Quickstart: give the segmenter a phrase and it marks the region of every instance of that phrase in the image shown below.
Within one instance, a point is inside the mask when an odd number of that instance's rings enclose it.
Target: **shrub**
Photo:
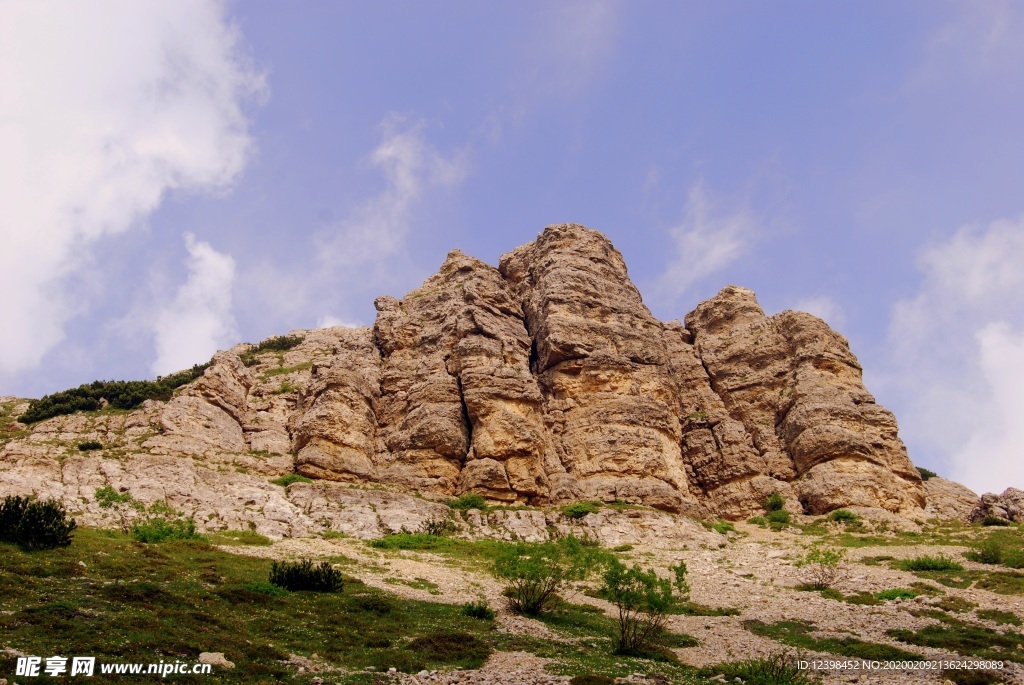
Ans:
[[[740,662],[726,663],[705,669],[706,673],[718,672],[724,675],[727,681],[738,680],[748,685],[813,685],[818,682],[812,675],[813,672],[801,669],[798,663],[798,659],[783,652],[756,659]]]
[[[727,521],[720,520],[713,524],[712,523],[712,528],[717,532],[724,535],[730,532],[734,532],[735,528],[732,523]]]
[[[878,599],[883,601],[887,601],[899,599],[912,599],[920,594],[912,589],[896,588],[877,592],[874,596]]]
[[[129,533],[135,540],[145,543],[156,543],[173,540],[205,539],[199,533],[192,517],[184,517],[182,513],[169,506],[162,500],[154,501],[146,511],[141,504],[131,499],[134,509],[144,513],[143,518],[130,525]]]
[[[858,515],[846,509],[838,509],[831,512],[828,516],[829,521],[844,523],[855,523],[859,522],[860,518]]]
[[[312,479],[297,473],[291,473],[273,480],[270,483],[282,486],[287,486],[294,483],[313,483]]]
[[[798,560],[795,565],[799,568],[805,569],[805,580],[813,589],[823,590],[828,588],[839,579],[842,573],[841,565],[845,558],[846,550],[842,550],[823,548],[816,548],[807,553],[804,557]]]
[[[767,518],[760,516],[755,516],[747,519],[747,524],[759,525],[764,526],[767,522]]]
[[[689,587],[685,578],[687,570],[684,561],[671,568],[675,575],[674,581],[659,577],[653,569],[644,570],[638,564],[628,568],[617,560],[611,559],[607,564],[601,593],[617,606],[618,614],[617,632],[618,642],[616,653],[628,655],[643,655],[652,650],[660,637],[671,611],[678,602],[688,597]]]
[[[790,523],[791,518],[789,512],[781,509],[773,510],[768,513],[767,520],[770,524],[784,525]]]
[[[468,602],[464,604],[461,611],[466,616],[482,620],[493,620],[496,614],[490,607],[485,599],[481,599],[474,602]]]
[[[598,511],[600,507],[599,503],[584,501],[570,504],[562,508],[562,513],[567,517],[576,520],[581,519],[587,515]]]
[[[429,519],[423,522],[418,532],[424,534],[435,536],[443,536],[455,531],[456,527],[454,521],[446,517],[439,517]]]
[[[27,410],[18,420],[23,423],[32,423],[56,416],[73,413],[77,411],[96,411],[105,405],[118,409],[133,409],[139,406],[147,399],[155,399],[165,401],[171,399],[174,389],[199,378],[211,364],[195,365],[192,369],[158,378],[154,381],[97,381],[50,395],[31,401]]]
[[[343,581],[341,572],[335,569],[326,560],[315,566],[311,559],[305,559],[298,562],[273,562],[268,582],[291,591],[340,592],[343,588]]]
[[[983,541],[977,546],[975,551],[967,552],[965,555],[968,559],[985,564],[1001,564],[1004,559],[1004,546],[996,539],[990,538]]]
[[[301,336],[277,336],[266,339],[240,355],[241,360],[245,366],[253,366],[260,363],[256,355],[262,352],[274,351],[283,352],[293,348],[299,344],[305,339]]]
[[[778,511],[782,510],[785,504],[784,500],[781,494],[777,492],[773,492],[764,500],[764,509],[768,512]]]
[[[900,561],[895,564],[898,568],[908,571],[963,571],[963,566],[957,562],[943,554],[936,555],[926,555]]]
[[[37,501],[34,497],[16,496],[7,496],[0,504],[0,541],[15,543],[30,549],[51,549],[70,546],[74,532],[77,525],[74,519],[69,519],[63,504],[56,500]]]
[[[989,527],[993,526],[998,527],[1007,527],[1011,525],[1009,521],[995,516],[985,516],[982,521],[981,525],[985,527]]]
[[[916,467],[921,477],[922,481],[926,481],[931,478],[938,477],[938,474],[928,469],[921,467]]]
[[[469,492],[464,494],[457,498],[448,500],[447,504],[451,509],[465,510],[476,509],[485,511],[488,507],[486,500],[481,494]]]
[[[518,613],[534,616],[551,609],[559,600],[558,593],[567,588],[572,582],[584,579],[589,574],[595,556],[575,538],[536,544],[520,543],[506,548],[499,553],[492,566],[492,572],[496,577],[509,583],[504,591],[511,609]]]
[[[101,450],[103,447],[102,443],[95,441],[85,441],[77,445],[77,449],[80,451],[88,451]]]

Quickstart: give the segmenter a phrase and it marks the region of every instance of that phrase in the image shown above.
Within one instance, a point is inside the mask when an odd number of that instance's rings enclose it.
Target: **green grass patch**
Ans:
[[[936,572],[963,571],[963,565],[942,554],[937,555],[926,555],[896,562],[895,566],[905,571],[918,572]]]
[[[1008,611],[989,609],[981,609],[976,612],[978,617],[982,619],[992,621],[1001,624],[1007,625],[1022,626],[1022,619],[1015,613]]]
[[[1024,650],[1017,650],[1015,645],[1024,643],[1024,634],[1008,630],[1002,632],[936,612],[922,612],[923,615],[938,619],[939,623],[928,625],[916,631],[904,629],[889,629],[886,634],[908,644],[952,651],[964,656],[973,656],[981,659],[1008,660],[1024,664]]]
[[[587,515],[592,513],[596,513],[600,508],[600,504],[592,501],[577,502],[567,505],[562,508],[562,514],[571,519],[581,519]]]
[[[476,509],[485,511],[489,508],[486,500],[481,494],[469,492],[462,495],[457,498],[450,499],[446,502],[449,507],[456,510],[465,510]]]
[[[211,543],[216,545],[233,546],[268,546],[274,544],[270,538],[251,530],[233,530],[231,531],[223,531],[211,534],[208,537]]]
[[[880,600],[885,601],[911,599],[917,597],[920,593],[914,590],[905,588],[894,588],[875,593],[875,597]]]
[[[313,480],[300,474],[295,473],[291,473],[270,481],[273,484],[281,486],[287,486],[294,483],[312,483]]]
[[[502,641],[486,622],[464,615],[458,606],[401,599],[346,577],[342,593],[284,592],[267,581],[272,561],[226,553],[201,540],[177,540],[150,547],[119,533],[86,528],[78,530],[72,546],[48,552],[25,552],[13,545],[0,544],[0,624],[5,646],[30,654],[90,654],[102,662],[196,661],[201,650],[219,651],[236,664],[236,669],[216,670],[216,683],[308,682],[310,677],[280,663],[292,653],[309,657],[315,652],[329,665],[350,670],[351,675],[339,674],[332,682],[369,684],[372,679],[361,672],[371,665],[378,672],[394,667],[406,672],[440,668],[474,668]],[[200,684],[204,679],[181,676],[175,682]],[[458,636],[457,644],[442,636]]]
[[[701,670],[700,675],[711,682],[724,676],[724,682],[740,682],[746,685],[811,685],[820,682],[820,678],[812,671],[801,669],[797,663],[798,657],[785,653],[777,653],[766,657],[738,662],[728,662],[714,665]]]
[[[744,627],[754,633],[800,649],[824,652],[838,655],[871,660],[921,660],[921,655],[883,644],[867,642],[854,638],[818,638],[813,635],[815,628],[814,623],[799,621],[780,621],[769,625],[757,620],[743,621]]]
[[[311,368],[313,363],[312,361],[307,361],[296,365],[287,367],[282,366],[270,369],[261,374],[260,380],[265,381],[276,376],[297,372],[305,371]]]

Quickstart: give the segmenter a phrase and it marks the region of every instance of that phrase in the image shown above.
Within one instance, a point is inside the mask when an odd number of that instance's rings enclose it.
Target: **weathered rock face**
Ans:
[[[744,517],[760,512],[766,495],[781,492],[790,510],[822,513],[843,506],[877,507],[908,514],[925,506],[925,490],[897,435],[895,419],[863,387],[860,368],[845,339],[815,317],[791,311],[766,317],[751,291],[730,286],[686,316],[686,325],[656,321],[629,279],[623,258],[603,235],[573,224],[548,227],[536,241],[503,256],[497,269],[455,250],[435,275],[402,299],[378,297],[375,326],[305,331],[298,347],[242,360],[245,345],[218,354],[204,376],[166,403],[150,402],[141,410],[120,418],[57,417],[0,446],[0,491],[24,489],[26,468],[62,469],[43,447],[60,443],[69,456],[84,458],[66,445],[97,435],[106,449],[84,462],[117,461],[98,470],[83,467],[84,483],[71,488],[79,498],[100,484],[127,481],[126,464],[157,469],[197,490],[228,488],[227,469],[265,477],[294,471],[325,482],[285,500],[254,492],[244,500],[293,522],[288,506],[323,513],[354,483],[438,497],[475,492],[497,501],[543,504],[585,499],[618,500],[696,516]],[[202,498],[175,495],[214,521],[232,518]]]
[[[972,513],[979,504],[979,496],[968,488],[958,483],[936,476],[924,481],[927,503],[925,514],[928,518],[951,519],[956,519],[970,522]]]
[[[1024,522],[1024,491],[1016,488],[1007,488],[1000,496],[993,493],[987,493],[982,496],[970,513],[968,519],[973,522],[981,522],[988,518],[1016,522]]]

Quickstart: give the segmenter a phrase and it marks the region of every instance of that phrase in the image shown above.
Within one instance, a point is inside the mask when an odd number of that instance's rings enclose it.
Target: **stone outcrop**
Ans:
[[[969,520],[973,522],[982,522],[986,519],[996,519],[1007,522],[1024,523],[1024,491],[1016,488],[1008,488],[1001,494],[987,493],[983,495],[969,514]]]
[[[309,526],[311,516],[369,534],[383,523],[349,524],[340,510],[357,511],[351,485],[440,499],[474,491],[493,501],[542,505],[585,499],[633,503],[698,517],[742,518],[761,512],[765,496],[779,491],[791,512],[823,513],[839,507],[873,507],[904,514],[922,511],[926,493],[898,435],[895,419],[863,387],[859,365],[846,340],[813,315],[789,311],[767,317],[751,291],[730,285],[678,322],[660,323],[646,308],[621,256],[604,236],[575,224],[548,227],[536,240],[503,256],[497,268],[454,250],[434,276],[403,298],[379,297],[374,327],[294,331],[303,341],[291,349],[273,352],[242,345],[216,355],[204,375],[166,403],[152,401],[128,415],[79,415],[50,418],[0,445],[0,492],[29,490],[46,495],[48,480],[61,495],[88,499],[94,488],[109,483],[177,501],[198,517],[230,525],[256,520],[229,512],[257,510],[275,525],[256,526],[276,534],[295,534]],[[316,480],[315,487],[290,487],[285,498],[265,479],[293,471]],[[85,457],[73,445],[91,438],[104,444],[100,454]],[[139,469],[175,484],[156,487],[131,478]],[[383,499],[366,505],[367,511],[389,508]],[[509,527],[534,525],[511,517]]]
[[[926,517],[946,520],[953,519],[970,522],[972,513],[979,504],[979,496],[973,491],[959,483],[936,476],[924,481],[927,504],[925,512]]]

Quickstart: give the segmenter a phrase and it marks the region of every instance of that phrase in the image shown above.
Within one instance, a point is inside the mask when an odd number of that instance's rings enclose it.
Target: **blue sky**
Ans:
[[[218,348],[319,324],[372,324],[374,296],[414,289],[455,247],[491,263],[550,224],[572,220],[605,232],[623,253],[646,302],[660,319],[679,318],[729,282],[751,287],[768,313],[794,307],[818,314],[849,338],[878,400],[895,411],[913,460],[981,491],[1024,486],[1024,46],[1024,4],[1009,2],[743,2],[291,3],[195,1],[61,5],[13,1],[0,5],[0,280],[6,312],[0,334],[0,394],[36,396],[100,378],[142,378],[203,362]]]

